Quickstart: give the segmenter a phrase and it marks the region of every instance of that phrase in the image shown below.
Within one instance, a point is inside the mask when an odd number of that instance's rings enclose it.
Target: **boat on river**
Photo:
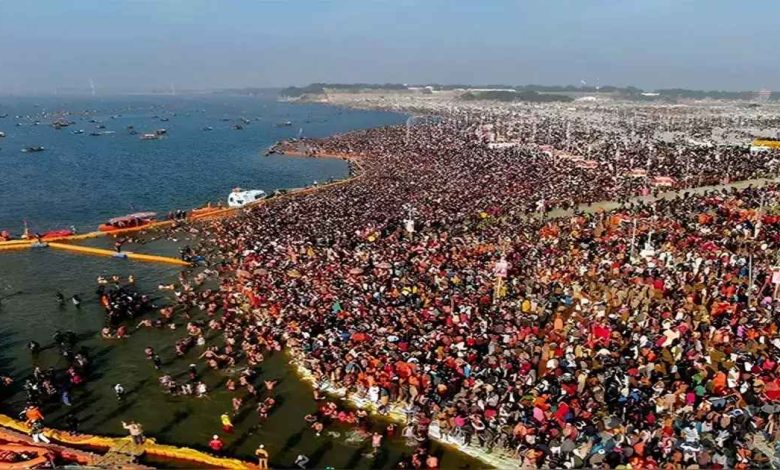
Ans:
[[[234,208],[240,208],[256,202],[267,197],[267,194],[262,190],[244,190],[240,188],[234,188],[228,197],[228,206]]]
[[[41,146],[32,146],[30,147],[26,147],[21,150],[24,153],[28,153],[41,152],[45,150],[45,147]]]
[[[52,125],[53,128],[58,130],[69,126],[73,124],[73,122],[65,119],[58,119],[53,122]]]
[[[153,133],[145,133],[140,136],[141,141],[142,140],[159,140],[163,138],[167,135],[167,130],[163,128],[155,130]]]
[[[141,229],[155,222],[157,214],[154,212],[139,212],[123,216],[110,219],[105,223],[99,226],[98,230],[102,232],[111,232]]]

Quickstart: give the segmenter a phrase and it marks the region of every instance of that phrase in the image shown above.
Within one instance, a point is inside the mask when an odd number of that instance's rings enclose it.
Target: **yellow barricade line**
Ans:
[[[49,247],[57,249],[101,256],[118,257],[116,252],[111,250],[59,243],[48,243]],[[156,262],[172,264],[183,266],[190,266],[187,262],[179,259],[154,255],[141,254],[139,253],[126,252],[121,254],[123,256],[133,260],[152,262]]]
[[[8,250],[27,249],[31,247],[31,242],[29,241],[24,241],[23,243],[7,244],[0,245],[0,251]]]

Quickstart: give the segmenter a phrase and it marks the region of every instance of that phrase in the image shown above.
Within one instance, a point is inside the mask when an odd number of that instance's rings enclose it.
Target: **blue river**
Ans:
[[[343,161],[264,156],[265,150],[278,140],[302,136],[321,137],[352,130],[403,123],[404,116],[392,113],[348,110],[325,105],[277,102],[273,97],[210,95],[176,96],[155,95],[151,96],[73,97],[0,97],[0,131],[6,134],[0,141],[0,229],[19,235],[26,220],[31,230],[38,231],[76,227],[79,232],[90,231],[106,219],[138,211],[157,211],[163,214],[173,209],[186,209],[225,199],[233,187],[271,190],[303,186],[345,176],[348,168]],[[159,140],[141,140],[140,135],[166,129],[166,138]],[[75,123],[57,130],[51,124],[59,119]],[[43,146],[45,151],[24,153],[23,148]]]

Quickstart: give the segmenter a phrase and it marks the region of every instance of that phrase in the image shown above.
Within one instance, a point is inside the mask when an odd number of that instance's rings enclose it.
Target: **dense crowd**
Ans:
[[[101,334],[104,338],[113,338],[122,339],[128,335],[126,322],[135,318],[155,308],[150,298],[146,295],[140,293],[134,286],[134,281],[131,277],[125,285],[121,284],[116,276],[110,281],[101,276],[98,280],[97,294],[101,305],[105,309],[106,321],[106,326],[102,329]]]
[[[314,396],[325,403],[309,418],[314,438],[331,422],[361,423],[366,412],[341,410],[324,401],[323,390],[343,389],[384,414],[401,413],[407,418],[401,434],[415,444],[434,438],[504,453],[513,461],[531,467],[730,467],[767,466],[777,463],[780,338],[777,332],[780,274],[774,275],[780,241],[780,192],[776,186],[685,192],[688,187],[776,175],[778,156],[735,147],[711,147],[658,139],[656,134],[676,127],[658,118],[600,127],[583,122],[546,118],[511,122],[492,130],[521,143],[498,150],[487,145],[481,124],[453,119],[415,129],[381,128],[304,142],[313,155],[349,155],[359,173],[353,181],[296,197],[283,196],[231,218],[213,221],[200,227],[201,243],[192,249],[212,267],[192,278],[182,275],[176,288],[177,306],[162,308],[160,320],[143,320],[138,326],[164,326],[178,313],[188,318],[186,333],[175,345],[180,357],[196,344],[205,347],[200,358],[213,370],[246,370],[225,385],[235,393],[234,414],[254,400],[261,423],[274,406],[273,383],[257,391],[253,371],[269,353],[288,348],[319,384]],[[163,374],[160,384],[172,394],[204,396],[195,373],[182,384]],[[671,199],[630,199],[660,189],[651,183],[658,176],[672,178],[679,193]],[[435,469],[438,460],[422,446],[400,466]],[[683,128],[696,135],[710,132],[705,121]],[[592,202],[620,200],[619,208],[605,212]],[[580,155],[596,164],[583,167],[564,155]],[[381,446],[382,434],[365,434],[375,448]],[[220,333],[220,342],[206,341],[207,333]],[[190,319],[192,312],[204,312],[205,320]],[[218,277],[218,285],[206,287],[211,276]],[[222,427],[232,426],[226,413]]]
[[[354,182],[302,197],[281,199],[236,218],[216,222],[206,229],[204,246],[219,247],[210,257],[221,262],[221,289],[208,295],[220,305],[207,328],[221,330],[227,346],[213,349],[212,367],[261,362],[263,351],[290,347],[320,383],[347,390],[375,405],[380,413],[402,409],[410,420],[404,434],[423,441],[430,436],[491,449],[508,448],[519,461],[529,466],[672,465],[730,466],[767,463],[774,455],[776,417],[778,341],[772,268],[779,235],[773,213],[780,199],[774,187],[702,195],[682,194],[674,200],[632,205],[626,199],[639,191],[635,180],[618,177],[620,172],[633,166],[630,152],[603,153],[598,168],[581,168],[531,146],[489,150],[472,127],[464,129],[447,122],[409,132],[398,128],[375,129],[307,143],[315,154],[353,154],[363,173]],[[727,170],[730,181],[770,176],[775,170],[774,154],[749,155],[746,149],[721,149],[713,162],[713,151],[678,144],[652,145],[653,158],[643,162],[648,177],[662,174],[692,185],[721,182]],[[545,221],[540,215],[554,208],[616,198],[627,203],[610,213],[574,213]],[[546,121],[550,143],[587,140],[565,124]],[[427,465],[418,457],[407,465]]]

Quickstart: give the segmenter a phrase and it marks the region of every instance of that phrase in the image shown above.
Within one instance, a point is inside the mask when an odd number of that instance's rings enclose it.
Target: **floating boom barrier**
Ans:
[[[28,240],[11,240],[13,241],[0,242],[0,251],[9,250],[22,249],[26,249],[32,247],[32,241]]]
[[[168,257],[128,252],[118,252],[105,249],[87,247],[62,243],[51,242],[46,245],[52,248],[75,252],[100,256],[107,256],[117,258],[122,258],[139,261],[165,263],[183,266],[189,266],[189,263],[180,259]]]
[[[162,263],[183,266],[190,266],[189,262],[176,258],[154,255],[130,252],[118,252],[110,250],[63,243],[51,242],[47,242],[39,243],[33,240],[15,240],[17,241],[4,242],[0,243],[0,251],[9,250],[39,248],[44,248],[46,247],[84,254],[111,257],[121,259],[127,259],[136,261]]]

